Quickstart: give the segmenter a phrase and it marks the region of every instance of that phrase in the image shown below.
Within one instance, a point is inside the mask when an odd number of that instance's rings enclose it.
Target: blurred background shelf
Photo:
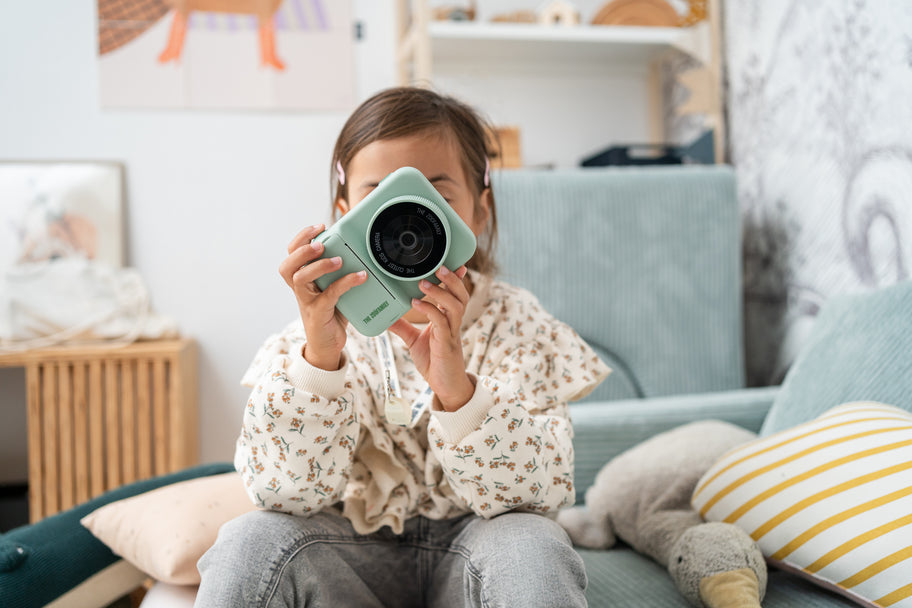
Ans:
[[[399,35],[396,58],[399,85],[423,86],[470,101],[499,129],[507,128],[515,135],[522,166],[569,168],[610,145],[653,143],[690,144],[692,140],[674,140],[673,126],[685,119],[700,126],[693,138],[712,130],[715,162],[724,162],[725,123],[721,99],[720,13],[717,0],[706,0],[706,18],[686,27],[656,27],[590,24],[591,18],[582,13],[580,24],[562,24],[492,21],[482,16],[484,5],[479,1],[479,13],[474,20],[435,20],[430,0],[398,0]]]
[[[620,62],[645,66],[685,38],[688,32],[679,28],[616,26],[543,26],[536,24],[453,22],[430,22],[428,26],[433,62],[485,60],[494,58],[520,62]]]

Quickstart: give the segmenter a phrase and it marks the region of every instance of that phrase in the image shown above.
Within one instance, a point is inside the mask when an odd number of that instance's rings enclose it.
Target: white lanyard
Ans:
[[[383,391],[385,395],[384,414],[389,423],[404,426],[411,426],[416,422],[433,398],[433,392],[428,385],[410,405],[402,396],[391,340],[388,333],[384,332],[373,339],[376,351],[383,369],[384,384]]]

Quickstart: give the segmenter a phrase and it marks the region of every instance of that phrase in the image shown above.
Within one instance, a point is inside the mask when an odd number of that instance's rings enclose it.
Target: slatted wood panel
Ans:
[[[196,464],[198,460],[198,424],[197,420],[196,349],[191,340],[143,342],[116,349],[94,347],[47,349],[0,356],[0,366],[25,366],[27,384],[29,483],[30,518],[33,522],[68,508],[115,487]]]

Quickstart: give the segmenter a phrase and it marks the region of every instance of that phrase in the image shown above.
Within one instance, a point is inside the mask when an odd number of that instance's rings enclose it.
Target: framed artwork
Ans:
[[[355,99],[354,30],[350,0],[98,0],[98,54],[101,104],[105,107],[142,108],[349,110]]]
[[[96,162],[0,162],[0,273],[18,264],[75,256],[102,261],[117,267],[124,265],[123,195],[124,191],[123,168],[119,163]]]

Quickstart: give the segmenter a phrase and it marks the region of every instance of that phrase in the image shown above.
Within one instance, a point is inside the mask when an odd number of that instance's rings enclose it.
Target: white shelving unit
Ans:
[[[664,141],[664,109],[660,61],[667,53],[675,49],[684,51],[699,61],[702,67],[679,78],[691,90],[692,98],[683,111],[705,114],[707,127],[715,129],[717,161],[721,161],[724,142],[720,80],[719,24],[714,2],[710,2],[710,19],[688,28],[581,25],[571,26],[463,21],[431,21],[427,0],[399,0],[400,42],[397,55],[399,83],[436,86],[443,82],[478,95],[496,89],[497,79],[512,71],[542,82],[563,70],[578,76],[564,92],[568,97],[602,94],[584,83],[584,72],[592,82],[609,79],[617,73],[637,74],[638,83],[620,82],[613,89],[622,95],[635,87],[637,96],[619,99],[622,108],[630,108],[633,119],[646,112],[649,132],[641,140]],[[517,86],[520,101],[528,101],[535,93],[525,86]],[[606,104],[609,113],[618,114],[620,109]],[[601,118],[593,113],[593,125]],[[502,90],[491,95],[506,96]]]
[[[528,62],[576,61],[581,62],[620,62],[631,64],[648,65],[661,54],[685,39],[680,28],[581,26],[568,27],[516,24],[457,22],[431,22],[428,27],[433,62],[452,59],[484,61],[494,58]]]

